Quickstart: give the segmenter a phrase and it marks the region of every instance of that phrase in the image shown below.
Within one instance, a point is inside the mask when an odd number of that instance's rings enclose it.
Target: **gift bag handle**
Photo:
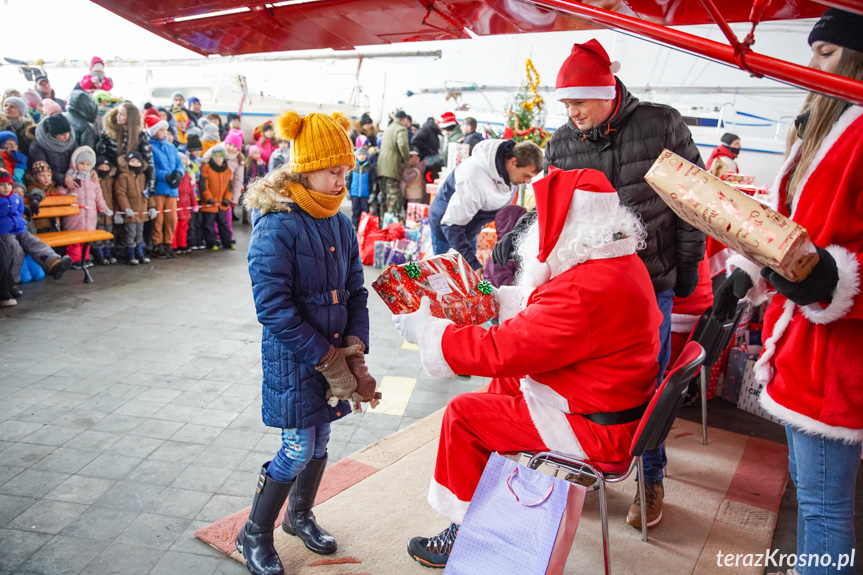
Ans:
[[[554,487],[554,482],[551,483],[545,495],[537,502],[530,504],[523,503],[513,489],[511,482],[518,472],[517,466],[508,477],[506,482],[509,490],[519,504],[525,507],[535,507],[545,502],[552,494]]]

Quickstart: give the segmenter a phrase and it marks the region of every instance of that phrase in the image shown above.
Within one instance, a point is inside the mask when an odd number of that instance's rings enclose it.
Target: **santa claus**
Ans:
[[[427,499],[433,508],[453,524],[434,538],[414,537],[407,546],[410,556],[430,567],[444,567],[456,535],[491,452],[501,453],[554,450],[590,460],[606,471],[629,458],[629,448],[639,420],[656,387],[659,326],[662,320],[650,278],[635,250],[643,247],[645,234],[637,218],[621,204],[606,176],[597,170],[562,171],[551,168],[548,176],[534,183],[538,220],[515,243],[523,268],[516,286],[498,289],[501,324],[487,330],[479,326],[457,327],[450,321],[431,317],[427,299],[417,312],[392,318],[406,340],[419,344],[422,365],[430,375],[441,377],[468,374],[494,378],[487,392],[458,395],[449,403],[444,416],[435,470]]]

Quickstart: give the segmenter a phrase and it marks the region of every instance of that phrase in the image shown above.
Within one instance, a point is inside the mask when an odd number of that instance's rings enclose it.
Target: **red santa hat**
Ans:
[[[450,129],[455,127],[458,123],[455,114],[452,112],[446,112],[440,116],[439,127],[442,129]]]
[[[620,69],[620,63],[611,61],[606,51],[597,40],[592,39],[583,44],[574,44],[570,55],[564,62],[560,69],[557,77],[555,97],[559,100],[566,99],[593,99],[610,100],[616,98],[616,80],[614,76]]]
[[[539,252],[537,256],[538,261],[545,262],[557,243],[566,223],[597,224],[615,217],[619,206],[619,197],[604,173],[594,169],[585,169],[565,171],[550,166],[548,176],[533,183],[539,230]]]
[[[144,117],[144,122],[148,133],[151,137],[155,137],[156,133],[163,128],[167,128],[169,125],[167,121],[161,119],[158,115],[146,114]]]

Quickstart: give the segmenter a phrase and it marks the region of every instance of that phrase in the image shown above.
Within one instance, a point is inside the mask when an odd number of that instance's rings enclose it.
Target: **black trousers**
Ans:
[[[207,247],[211,247],[217,244],[217,239],[213,225],[214,223],[218,226],[219,236],[222,240],[221,242],[223,247],[228,248],[231,246],[231,239],[232,235],[227,223],[227,217],[230,217],[228,210],[220,210],[216,213],[204,212],[198,212],[206,214],[203,229],[204,236]]]

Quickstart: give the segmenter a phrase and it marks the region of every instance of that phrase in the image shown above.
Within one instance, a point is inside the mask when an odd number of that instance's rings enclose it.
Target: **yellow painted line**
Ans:
[[[403,350],[409,350],[418,351],[419,349],[418,345],[417,344],[413,344],[406,341],[405,340],[401,346],[402,351]]]
[[[381,379],[378,389],[382,394],[383,397],[378,407],[373,410],[376,413],[403,416],[416,383],[416,378],[412,378],[392,376],[385,376]]]

